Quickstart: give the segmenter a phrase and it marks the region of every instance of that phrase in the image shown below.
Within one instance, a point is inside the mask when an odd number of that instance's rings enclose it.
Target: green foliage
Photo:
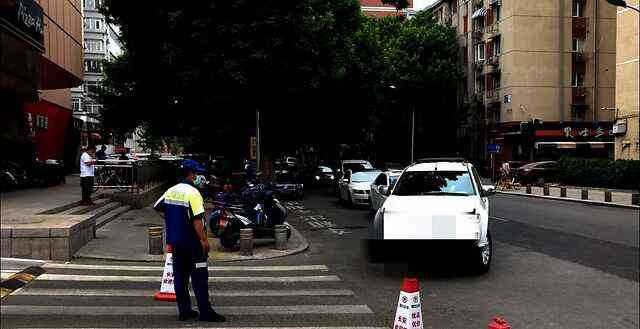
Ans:
[[[585,159],[581,158],[570,158],[566,157],[559,160],[558,164],[559,176],[564,184],[568,184],[582,186],[603,187],[629,189],[640,189],[640,161],[636,160]]]

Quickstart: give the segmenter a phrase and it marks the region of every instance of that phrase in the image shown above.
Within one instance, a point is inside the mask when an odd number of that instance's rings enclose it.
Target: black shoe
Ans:
[[[214,322],[225,322],[226,320],[226,318],[222,315],[219,314],[214,311],[205,315],[201,315],[199,318],[199,321]]]
[[[192,319],[195,319],[199,314],[198,312],[194,310],[191,310],[185,314],[181,314],[179,315],[179,319],[180,321],[184,321]]]

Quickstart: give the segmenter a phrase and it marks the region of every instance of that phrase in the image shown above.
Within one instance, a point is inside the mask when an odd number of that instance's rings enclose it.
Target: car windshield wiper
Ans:
[[[433,191],[429,192],[423,192],[418,195],[449,195],[464,196],[468,196],[469,194],[461,192],[454,192],[436,191]]]

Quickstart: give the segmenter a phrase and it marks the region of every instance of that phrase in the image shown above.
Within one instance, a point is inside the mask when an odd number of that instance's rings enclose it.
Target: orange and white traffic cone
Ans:
[[[154,294],[154,299],[161,301],[176,301],[176,297],[174,287],[174,280],[172,262],[172,249],[170,245],[167,245],[167,250],[165,264],[161,284],[160,291]]]
[[[510,327],[507,322],[501,317],[496,316],[496,317],[493,318],[491,323],[489,324],[488,329],[511,329],[511,325]]]
[[[423,325],[421,309],[421,304],[419,286],[417,278],[404,278],[400,293],[398,305],[393,327],[393,329],[423,329]]]

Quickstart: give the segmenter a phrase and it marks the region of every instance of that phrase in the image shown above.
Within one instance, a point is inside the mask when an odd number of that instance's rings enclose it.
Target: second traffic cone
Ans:
[[[510,327],[507,322],[501,317],[497,317],[497,316],[493,318],[491,323],[489,324],[488,329],[511,329],[511,325]]]
[[[393,327],[395,329],[423,329],[422,315],[421,310],[421,304],[419,286],[417,278],[404,278],[400,293],[396,314]]]
[[[161,301],[176,301],[176,297],[174,287],[174,280],[172,262],[172,250],[170,246],[167,246],[167,250],[165,264],[161,284],[160,291],[154,294],[154,299]]]

